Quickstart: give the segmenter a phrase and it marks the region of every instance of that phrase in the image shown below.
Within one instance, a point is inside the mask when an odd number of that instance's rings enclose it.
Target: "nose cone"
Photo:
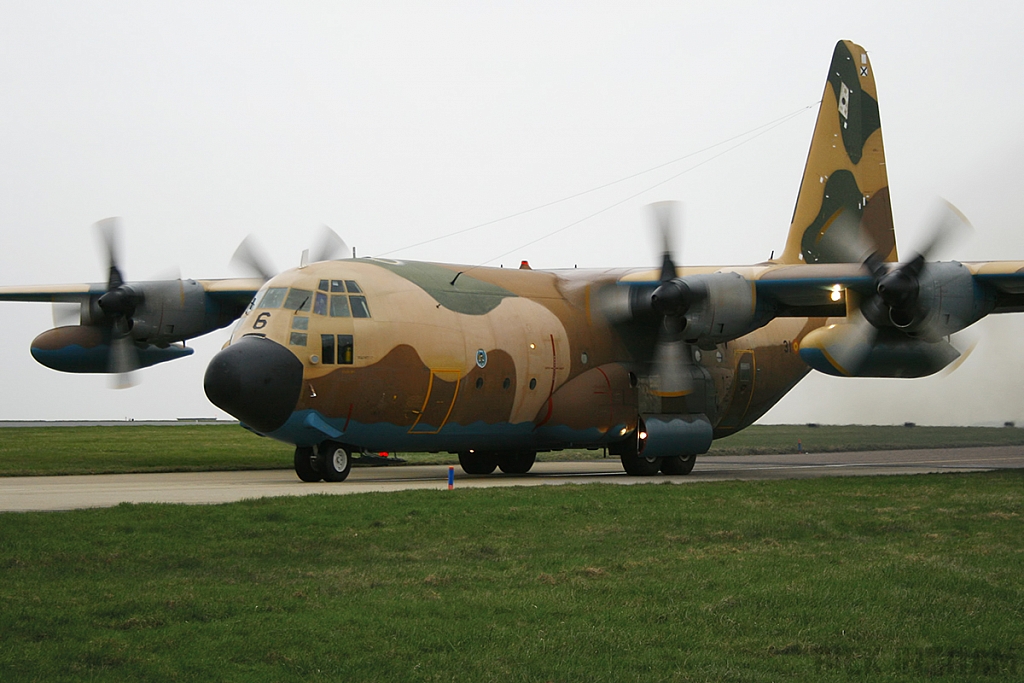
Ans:
[[[303,376],[303,367],[298,358],[282,345],[262,337],[247,335],[215,355],[205,372],[204,389],[210,401],[256,431],[266,433],[273,432],[284,424],[295,408],[300,392]]]

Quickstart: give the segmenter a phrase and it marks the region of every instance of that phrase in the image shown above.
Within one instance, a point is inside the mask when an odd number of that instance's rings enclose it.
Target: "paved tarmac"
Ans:
[[[291,470],[228,472],[25,477],[0,477],[0,511],[57,510],[114,506],[121,503],[149,503],[216,504],[257,497],[320,494],[341,494],[408,489],[446,490],[448,466],[356,467],[344,483],[302,483]],[[857,476],[979,471],[1008,468],[1024,469],[1024,446],[999,447],[748,456],[699,456],[693,472],[687,476],[632,477],[625,474],[616,458],[574,462],[537,463],[528,475],[467,475],[455,466],[455,487],[522,486],[596,483],[629,484],[668,482],[683,484],[728,480],[794,479],[831,476]]]

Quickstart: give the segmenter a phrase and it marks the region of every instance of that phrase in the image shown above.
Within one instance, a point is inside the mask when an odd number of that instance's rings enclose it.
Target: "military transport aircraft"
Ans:
[[[0,289],[0,300],[77,303],[77,322],[44,332],[33,341],[31,353],[42,364],[60,371],[122,373],[189,354],[184,341],[238,321],[229,341],[207,366],[204,384],[208,398],[254,432],[295,445],[295,471],[304,481],[344,481],[354,453],[370,451],[452,451],[468,474],[526,473],[540,451],[576,447],[609,449],[629,474],[687,474],[713,441],[754,423],[812,368],[833,375],[867,377],[922,377],[939,371],[960,356],[948,337],[989,314],[1024,310],[1024,262],[957,263],[927,260],[942,237],[964,219],[952,208],[929,248],[898,262],[873,70],[863,47],[841,40],[834,52],[787,241],[778,259],[743,267],[679,267],[668,246],[673,224],[673,204],[654,205],[666,245],[660,268],[605,270],[501,269],[373,258],[328,259],[322,254],[280,274],[252,279],[124,282],[111,238],[107,284]]]

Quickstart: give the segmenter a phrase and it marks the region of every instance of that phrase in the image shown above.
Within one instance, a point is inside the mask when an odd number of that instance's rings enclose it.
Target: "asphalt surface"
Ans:
[[[341,494],[408,489],[447,490],[448,465],[355,468],[344,483],[303,483],[289,470],[229,472],[23,477],[0,478],[0,511],[58,510],[115,506],[121,503],[148,503],[217,504],[258,497],[321,494]],[[837,476],[861,476],[979,471],[1010,468],[1024,469],[1024,446],[974,448],[748,456],[699,456],[693,472],[687,476],[633,477],[625,474],[616,458],[574,462],[537,463],[527,475],[467,475],[455,466],[455,488],[603,483],[624,485],[665,482],[684,484],[726,480],[792,479]]]

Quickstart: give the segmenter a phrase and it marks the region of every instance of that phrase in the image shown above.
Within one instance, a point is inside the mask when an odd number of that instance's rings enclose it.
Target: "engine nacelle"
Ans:
[[[922,272],[918,304],[927,311],[918,328],[931,339],[948,336],[969,326],[991,312],[995,305],[995,299],[981,286],[975,280],[967,268],[959,262],[927,263]]]
[[[933,262],[924,264],[920,274],[916,279],[917,285],[912,303],[900,308],[889,308],[880,297],[873,297],[864,302],[863,311],[866,318],[875,326],[881,328],[895,328],[915,337],[935,341],[966,328],[992,311],[996,302],[991,293],[977,283],[967,268],[959,262]]]
[[[111,337],[109,331],[101,327],[85,325],[74,325],[51,329],[37,336],[31,344],[31,354],[40,363],[56,371],[78,373],[111,373],[110,362]],[[193,349],[175,344],[162,348],[153,345],[136,343],[140,367],[146,367],[193,354]]]
[[[717,273],[688,276],[682,279],[690,289],[701,294],[685,313],[686,325],[683,331],[684,338],[704,346],[730,341],[745,335],[763,326],[771,317],[758,309],[754,283],[737,273],[721,272]]]
[[[816,329],[807,334],[800,342],[799,355],[806,364],[823,373],[836,376],[910,378],[928,376],[946,367],[960,356],[959,352],[945,340],[932,342],[906,337],[902,332],[881,330],[873,341],[868,336],[872,329],[867,326],[842,323]]]

